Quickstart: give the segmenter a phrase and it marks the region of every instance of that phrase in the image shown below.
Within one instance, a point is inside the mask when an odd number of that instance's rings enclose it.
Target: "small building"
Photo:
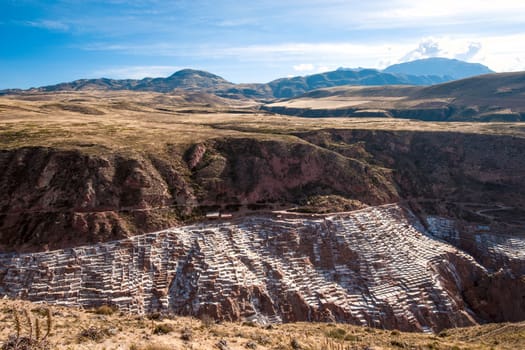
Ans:
[[[210,212],[206,213],[206,218],[209,219],[219,219],[220,217],[220,213],[218,212]]]

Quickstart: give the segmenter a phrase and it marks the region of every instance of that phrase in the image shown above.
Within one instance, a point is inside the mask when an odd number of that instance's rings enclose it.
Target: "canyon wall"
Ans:
[[[441,215],[476,223],[501,225],[503,232],[524,226],[525,217],[525,140],[509,136],[454,133],[429,133],[413,131],[321,130],[274,138],[217,138],[202,143],[177,147],[166,144],[163,150],[153,153],[145,151],[129,152],[107,149],[89,153],[80,150],[30,147],[0,151],[0,241],[0,251],[30,251],[61,248],[122,238],[158,230],[201,218],[207,211],[220,209],[233,213],[241,208],[262,209],[308,204],[315,209],[317,197],[336,196],[366,205],[379,205],[407,199],[415,213]],[[493,219],[464,203],[499,206]]]

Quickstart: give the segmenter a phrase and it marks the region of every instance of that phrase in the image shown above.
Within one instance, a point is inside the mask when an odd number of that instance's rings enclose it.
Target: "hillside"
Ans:
[[[298,97],[267,104],[261,107],[268,111],[282,114],[311,117],[385,117],[419,119],[429,121],[519,121],[525,120],[525,72],[503,73],[484,75],[426,87],[410,87],[394,86],[372,87],[342,87],[316,90]]]
[[[431,58],[423,59],[392,65],[382,71],[386,73],[403,74],[416,76],[425,75],[429,75],[442,77],[447,80],[455,80],[484,74],[495,73],[487,67],[478,63],[469,63],[455,59],[451,59],[435,57],[436,58]]]
[[[437,123],[388,118],[296,118],[264,113],[253,102],[227,99],[199,92],[177,91],[170,93],[95,90],[56,93],[30,92],[0,98],[0,296],[94,308],[106,303],[137,315],[157,312],[274,324],[299,321],[326,321],[414,331],[426,331],[491,322],[521,321],[525,319],[524,287],[525,163],[525,130],[521,123]],[[367,94],[397,98],[398,87],[374,87]],[[403,94],[416,94],[418,87],[404,87]],[[323,97],[326,89],[311,93]]]
[[[340,69],[335,71],[311,75],[302,77],[284,78],[273,81],[267,84],[272,88],[274,97],[279,98],[288,98],[300,95],[309,91],[321,88],[348,85],[366,86],[375,85],[430,85],[447,81],[448,79],[436,76],[424,75],[419,76],[411,75],[386,73],[372,69]]]

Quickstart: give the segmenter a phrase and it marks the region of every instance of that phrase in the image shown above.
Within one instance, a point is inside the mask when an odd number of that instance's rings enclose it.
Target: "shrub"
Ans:
[[[84,329],[79,333],[77,337],[79,342],[87,341],[88,340],[98,342],[100,342],[110,335],[110,333],[108,329],[104,328],[99,328],[92,326],[90,328]]]
[[[361,340],[359,339],[361,338],[356,335],[351,334],[347,334],[344,338],[345,341],[353,341],[353,342],[357,341]]]
[[[191,341],[192,339],[193,333],[191,329],[191,328],[186,327],[182,330],[181,335],[181,340],[186,341]]]
[[[210,316],[206,314],[205,314],[200,317],[200,319],[201,323],[204,328],[210,328],[215,324],[215,320]]]
[[[445,330],[441,330],[443,331],[439,332],[438,336],[441,337],[445,337],[449,336],[448,332]]]
[[[172,326],[169,324],[168,324],[162,323],[164,324],[159,324],[155,326],[153,330],[153,334],[160,335],[167,334],[173,331],[174,330]]]
[[[116,310],[116,308],[108,305],[102,305],[95,309],[95,314],[102,315],[112,315]]]
[[[157,312],[155,312],[148,314],[147,317],[149,320],[160,320],[158,321],[162,320],[162,317],[161,313]]]
[[[291,343],[291,347],[295,350],[301,350],[302,348],[302,347],[298,341],[297,339],[292,339]]]
[[[401,348],[405,348],[405,344],[401,342],[396,340],[393,340],[389,343],[393,346]]]
[[[340,340],[344,340],[346,334],[346,330],[345,330],[341,328],[334,328],[325,333],[327,337]]]

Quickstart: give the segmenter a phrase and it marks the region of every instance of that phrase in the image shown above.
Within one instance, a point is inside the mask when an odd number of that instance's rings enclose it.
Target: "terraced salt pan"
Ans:
[[[468,255],[426,233],[413,214],[397,205],[386,205],[345,214],[314,218],[285,218],[249,217],[232,222],[218,222],[180,227],[130,238],[125,240],[50,252],[0,256],[0,295],[51,303],[89,307],[106,303],[118,306],[121,310],[136,313],[157,311],[190,314],[212,313],[216,317],[227,319],[249,319],[261,322],[278,322],[296,320],[334,320],[359,324],[419,330],[432,328],[440,321],[452,326],[465,323],[464,309],[445,287],[439,270],[455,270],[447,258],[451,254],[478,269],[483,269]]]

